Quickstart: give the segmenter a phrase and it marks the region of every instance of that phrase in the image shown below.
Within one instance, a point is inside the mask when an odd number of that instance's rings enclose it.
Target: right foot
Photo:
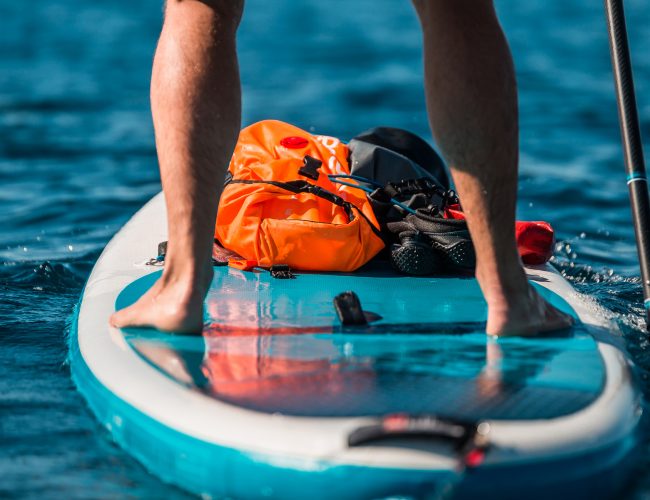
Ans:
[[[566,329],[571,327],[574,323],[573,317],[561,311],[550,304],[543,298],[537,292],[527,280],[523,277],[515,287],[509,287],[506,293],[502,287],[488,286],[482,287],[488,306],[488,317],[486,331],[489,335],[502,336],[531,336],[539,333]]]

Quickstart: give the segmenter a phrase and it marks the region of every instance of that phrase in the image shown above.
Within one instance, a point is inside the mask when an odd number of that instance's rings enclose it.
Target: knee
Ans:
[[[165,20],[177,17],[185,22],[190,23],[204,25],[209,24],[216,30],[222,33],[235,34],[241,20],[244,6],[244,0],[167,0],[165,7]]]

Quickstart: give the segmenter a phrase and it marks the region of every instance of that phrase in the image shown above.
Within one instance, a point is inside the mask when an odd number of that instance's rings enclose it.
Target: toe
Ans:
[[[128,326],[136,326],[140,323],[137,319],[137,311],[135,307],[131,306],[121,310],[117,311],[110,316],[109,322],[112,326],[118,328],[122,328]]]
[[[547,311],[545,323],[545,331],[563,330],[572,327],[574,324],[574,318],[570,315],[563,312],[551,306]]]
[[[125,310],[121,310],[112,314],[109,319],[109,324],[114,327],[119,328],[121,328],[124,323],[124,316]]]

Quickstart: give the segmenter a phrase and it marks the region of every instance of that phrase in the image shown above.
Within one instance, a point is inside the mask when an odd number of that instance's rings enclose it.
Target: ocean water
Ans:
[[[185,494],[158,481],[110,441],[73,386],[67,365],[66,322],[96,258],[113,234],[160,187],[148,99],[151,60],[162,18],[160,0],[97,0],[85,3],[68,0],[0,1],[0,329],[0,498],[113,498],[118,497],[183,498]],[[576,287],[604,306],[621,325],[645,386],[650,365],[650,347],[643,331],[642,296],[622,158],[602,4],[589,0],[528,0],[521,2],[498,0],[497,5],[516,60],[520,89],[521,125],[521,162],[519,218],[551,220],[559,237],[553,262]],[[244,124],[265,118],[279,118],[316,132],[346,137],[380,124],[402,127],[428,137],[423,91],[419,26],[409,2],[354,0],[315,1],[249,0],[238,38],[244,93]],[[650,127],[650,17],[644,0],[628,0],[627,5],[641,120],[647,147]],[[628,496],[650,499],[650,454],[647,448]]]

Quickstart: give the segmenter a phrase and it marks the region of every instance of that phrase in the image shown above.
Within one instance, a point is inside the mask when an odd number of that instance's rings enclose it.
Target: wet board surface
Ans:
[[[176,336],[149,330],[126,330],[125,339],[143,358],[180,383],[231,404],[261,412],[314,417],[373,416],[393,413],[426,414],[471,421],[486,419],[550,419],[574,413],[594,402],[604,388],[605,370],[596,342],[580,324],[569,331],[537,338],[488,338],[485,333],[486,306],[474,278],[450,277],[415,278],[397,275],[385,265],[377,264],[355,274],[325,274],[297,273],[295,279],[275,279],[266,270],[244,271],[217,266],[207,301],[208,326],[202,336]],[[336,314],[332,298],[346,290],[356,291],[371,322],[365,327],[343,327]],[[154,283],[160,273],[152,273],[130,284],[117,298],[116,309],[132,303]],[[573,310],[561,297],[542,287],[537,287],[548,300],[569,313]]]

